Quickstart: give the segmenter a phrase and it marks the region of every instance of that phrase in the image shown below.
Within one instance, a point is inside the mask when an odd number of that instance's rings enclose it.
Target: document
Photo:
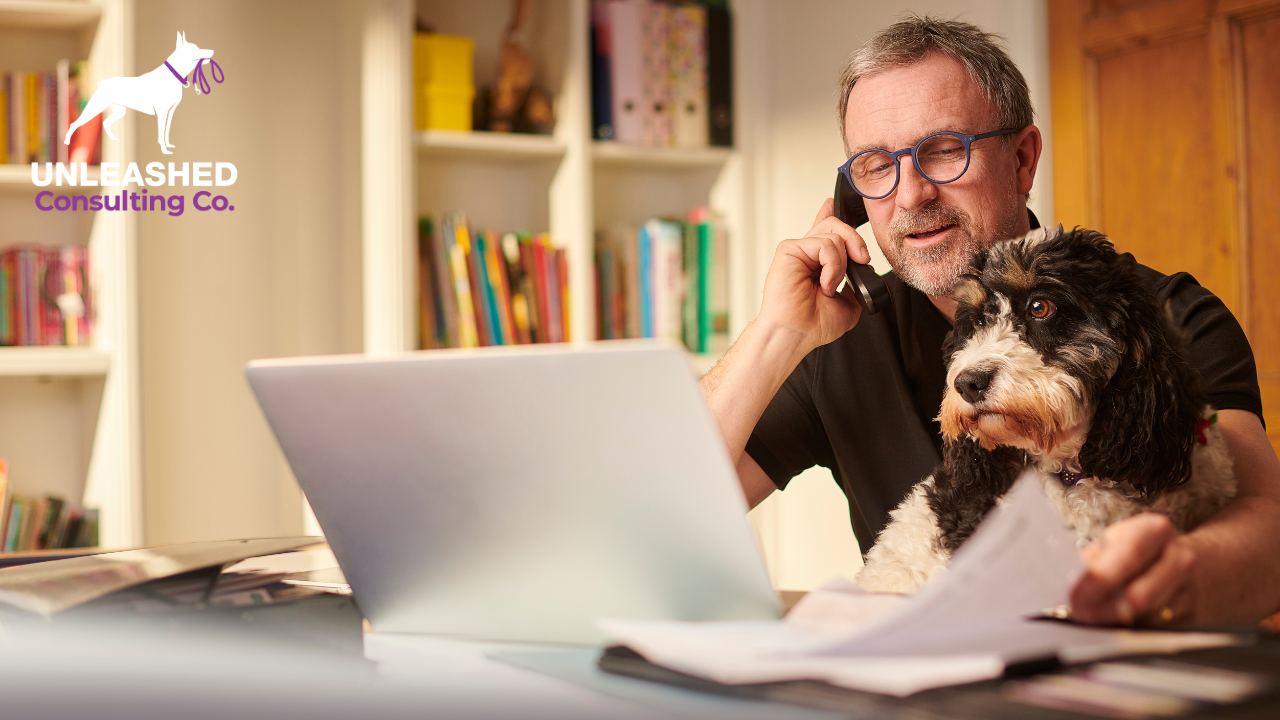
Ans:
[[[783,622],[695,623],[601,619],[598,624],[609,635],[658,665],[726,684],[740,684],[811,679],[853,689],[904,696],[925,689],[998,677],[1008,664],[1055,657],[1069,664],[1134,653],[1169,652],[1237,644],[1241,639],[1232,634],[1093,628],[1038,618],[1049,609],[1065,604],[1070,589],[1084,569],[1073,533],[1062,522],[1043,491],[1046,477],[1030,470],[1022,476],[954,557],[947,572],[911,597],[871,594],[850,583],[828,585],[802,600]]]
[[[236,540],[188,543],[54,560],[0,569],[0,602],[36,614],[48,616],[129,587],[199,569],[221,566],[259,555],[279,553],[323,542],[321,537],[296,537],[291,538]]]

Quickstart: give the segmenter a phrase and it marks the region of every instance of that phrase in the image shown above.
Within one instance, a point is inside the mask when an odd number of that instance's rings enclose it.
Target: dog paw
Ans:
[[[173,154],[171,151],[163,146],[161,146],[162,155],[163,154]]]

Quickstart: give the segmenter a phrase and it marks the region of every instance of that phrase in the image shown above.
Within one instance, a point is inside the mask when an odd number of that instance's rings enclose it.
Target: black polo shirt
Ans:
[[[863,316],[852,331],[807,355],[773,398],[755,428],[745,449],[780,489],[793,477],[816,464],[828,468],[847,496],[853,529],[864,554],[889,520],[889,514],[920,480],[930,475],[941,459],[942,437],[936,418],[943,396],[946,372],[941,346],[952,325],[923,293],[907,285],[891,272],[885,275],[893,305],[878,315]],[[1242,328],[1224,304],[1186,272],[1167,276],[1140,265],[1139,273],[1147,279],[1162,305],[1168,300],[1174,319],[1185,332],[1189,364],[1198,372],[1211,405],[1219,409],[1244,409],[1263,417],[1254,356]]]

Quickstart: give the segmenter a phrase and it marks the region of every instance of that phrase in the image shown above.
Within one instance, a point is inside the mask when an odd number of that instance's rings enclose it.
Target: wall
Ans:
[[[1053,219],[1052,202],[1046,13],[1043,0],[884,1],[810,0],[804,2],[739,2],[735,6],[758,17],[748,19],[747,27],[761,27],[765,35],[754,38],[756,51],[766,55],[755,64],[768,69],[757,106],[768,131],[756,135],[767,147],[757,148],[758,195],[768,199],[757,213],[757,254],[754,268],[761,287],[777,241],[804,235],[824,198],[831,196],[836,168],[844,161],[835,112],[837,78],[845,59],[867,39],[908,11],[967,21],[1006,37],[1010,53],[1028,80],[1045,144],[1030,205],[1044,223]],[[814,468],[792,482],[785,493],[776,493],[753,513],[776,585],[790,589],[809,589],[836,575],[851,575],[861,564],[850,528],[845,498],[825,469]],[[887,267],[871,241],[875,267]]]
[[[137,0],[135,63],[140,72],[156,67],[173,51],[176,31],[185,31],[190,42],[212,49],[227,78],[206,97],[187,91],[175,114],[170,138],[176,154],[161,155],[154,118],[131,112],[123,122],[136,137],[139,162],[223,161],[236,164],[239,181],[225,191],[235,212],[200,212],[188,206],[178,218],[158,213],[139,213],[138,240],[145,542],[149,544],[210,539],[298,534],[303,528],[301,496],[243,377],[245,362],[262,357],[361,351],[359,180],[359,21],[351,4],[331,0],[219,1],[216,11],[196,0]]]

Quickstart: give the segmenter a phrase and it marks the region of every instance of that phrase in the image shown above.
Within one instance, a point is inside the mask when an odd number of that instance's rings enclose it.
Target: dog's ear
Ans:
[[[1134,302],[1130,308],[1126,351],[1115,374],[1099,395],[1091,429],[1079,455],[1080,465],[1086,476],[1129,482],[1143,494],[1151,494],[1182,483],[1190,477],[1195,431],[1202,405],[1198,397],[1197,377],[1181,354],[1182,337],[1149,295],[1143,302]]]
[[[182,48],[183,42],[183,36],[180,30],[176,34],[176,41],[175,50]]]
[[[969,274],[961,275],[951,294],[957,302],[979,308],[986,300],[987,292],[976,275]]]

